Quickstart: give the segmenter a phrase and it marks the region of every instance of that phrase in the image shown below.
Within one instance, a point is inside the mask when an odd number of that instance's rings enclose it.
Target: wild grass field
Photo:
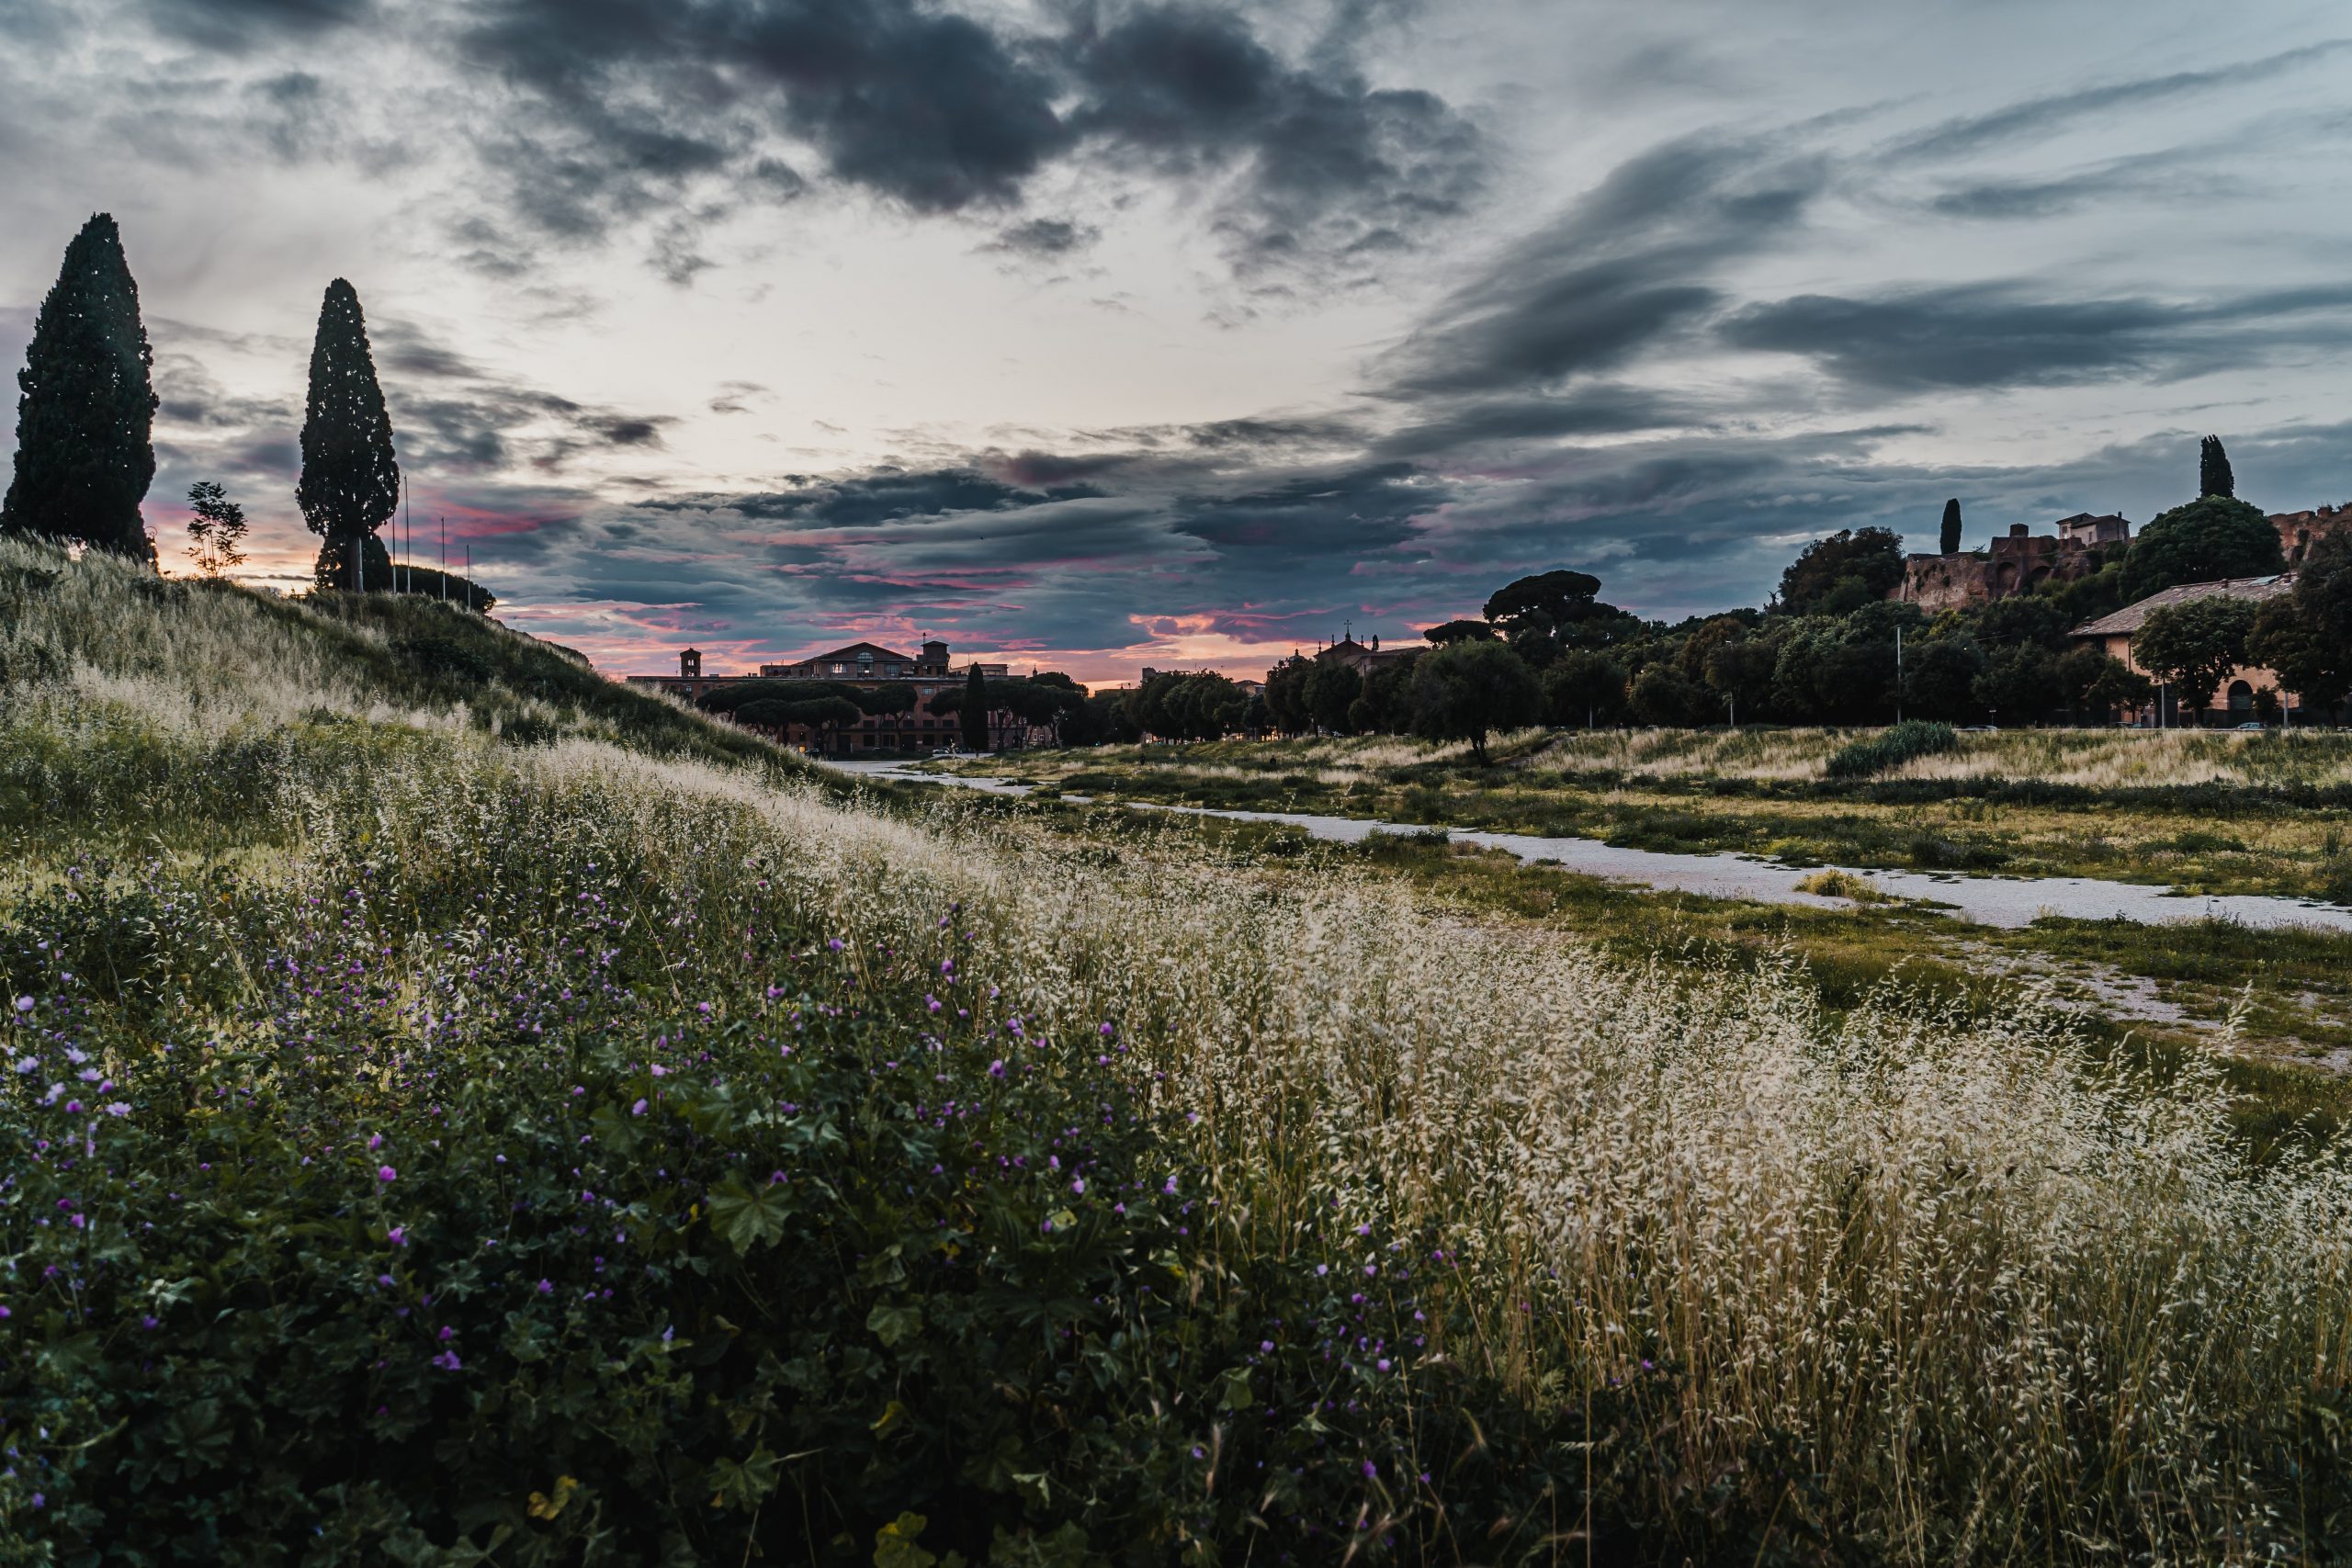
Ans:
[[[1960,735],[1955,747],[1859,780],[1829,777],[1828,759],[1867,732],[1766,729],[1747,731],[1513,732],[1489,746],[1496,766],[1476,767],[1464,748],[1382,738],[1142,746],[1009,753],[959,766],[1099,795],[1219,807],[1325,812],[1409,823],[1589,838],[1651,850],[1731,851],[1817,863],[2018,876],[2070,875],[2175,886],[2191,893],[2253,893],[2352,903],[2352,732],[2208,733],[2053,730]]]
[[[2336,1142],[2279,1135],[2254,1157],[2211,1060],[2120,1053],[2024,992],[1978,1007],[1876,981],[1832,1003],[1794,956],[1697,961],[1484,912],[1368,856],[1316,861],[1125,814],[853,788],[469,616],[388,599],[278,603],[0,543],[0,955],[7,995],[0,1125],[0,1562],[2314,1562],[2352,1551],[2352,1168]]]

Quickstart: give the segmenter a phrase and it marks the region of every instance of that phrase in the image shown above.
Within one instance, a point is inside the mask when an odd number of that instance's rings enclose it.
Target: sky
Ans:
[[[356,286],[394,424],[419,559],[469,556],[509,625],[583,650],[610,672],[671,671],[689,643],[719,672],[865,637],[1125,682],[1144,665],[1248,672],[1344,632],[1408,641],[1523,573],[1572,566],[1602,578],[1604,598],[1660,619],[1760,603],[1805,541],[1875,524],[1930,550],[1945,498],[1962,499],[1968,540],[2087,510],[2144,520],[2194,494],[2199,436],[2224,436],[2243,496],[2276,512],[2352,499],[2352,26],[2340,5],[2101,0],[1302,0],[1235,6],[1004,0],[0,0],[0,360],[17,365],[67,241],[93,210],[119,220],[155,355],[157,476],[144,511],[167,570],[185,572],[187,485],[218,479],[254,519],[248,581],[299,587],[317,549],[293,502],[309,342],[330,279]]]

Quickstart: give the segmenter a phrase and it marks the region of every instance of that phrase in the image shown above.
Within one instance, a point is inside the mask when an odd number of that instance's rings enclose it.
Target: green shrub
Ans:
[[[1830,779],[1848,780],[1873,777],[1919,757],[1951,751],[1959,743],[1951,726],[1937,721],[1905,720],[1880,732],[1848,744],[1831,755],[1826,765],[1826,774]]]

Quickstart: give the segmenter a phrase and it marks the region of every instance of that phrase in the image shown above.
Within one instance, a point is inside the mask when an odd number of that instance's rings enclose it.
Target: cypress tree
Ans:
[[[982,673],[977,662],[970,669],[960,710],[961,738],[966,750],[976,752],[987,751],[989,739],[986,687]]]
[[[1947,501],[1942,513],[1940,534],[1940,553],[1947,556],[1960,554],[1962,528],[1960,502],[1956,497]]]
[[[157,401],[151,381],[152,355],[115,220],[102,212],[90,218],[67,248],[59,277],[39,310],[20,383],[15,472],[0,509],[0,530],[73,541],[152,562],[155,555],[139,509],[155,471],[151,432]]]
[[[2199,496],[2234,497],[2233,473],[2219,436],[2208,434],[2201,444]]]
[[[397,510],[401,480],[389,416],[374,367],[360,305],[352,285],[337,277],[325,291],[310,367],[306,417],[300,436],[302,468],[296,496],[308,525],[323,539],[315,576],[320,585],[348,589],[361,586],[354,558],[364,559],[366,586],[387,591],[392,586],[386,552],[375,531]]]

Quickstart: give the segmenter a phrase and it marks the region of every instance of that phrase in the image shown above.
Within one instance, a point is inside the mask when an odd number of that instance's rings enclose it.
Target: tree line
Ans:
[[[0,531],[107,551],[153,566],[158,557],[141,509],[154,476],[153,353],[118,226],[110,214],[92,215],[67,247],[59,276],[38,310],[20,384],[14,473],[0,509]],[[391,560],[379,534],[402,498],[394,436],[356,288],[338,277],[326,286],[311,357],[296,499],[307,526],[322,540],[313,576],[320,588],[423,593],[488,610],[495,597],[461,575]],[[187,552],[199,572],[214,577],[242,562],[247,525],[243,508],[218,480],[190,486]]]
[[[842,731],[867,717],[910,714],[922,707],[934,716],[957,717],[961,742],[971,751],[988,750],[990,715],[1002,714],[1053,733],[1056,744],[1091,744],[1102,737],[1085,721],[1090,699],[1085,688],[1060,672],[1042,672],[1030,677],[988,679],[975,664],[962,686],[939,689],[925,705],[916,683],[895,681],[863,686],[849,682],[779,678],[736,681],[707,690],[696,701],[703,711],[728,716],[737,722],[781,732],[796,725],[812,730],[821,747],[828,747]]]
[[[1960,722],[2095,722],[2147,705],[2163,681],[2184,709],[2204,709],[2238,666],[2264,665],[2312,710],[2334,711],[2352,694],[2352,534],[2328,536],[2300,564],[2292,591],[2260,602],[2215,594],[2154,609],[2133,639],[2134,658],[2154,678],[2070,636],[2073,628],[2174,586],[2276,575],[2286,569],[2277,531],[2262,511],[2234,496],[2234,477],[2220,439],[2207,436],[2199,454],[2200,495],[2154,518],[2128,546],[2101,550],[2093,572],[2001,599],[1933,614],[1888,596],[1905,573],[1901,536],[1882,526],[1842,530],[1811,543],[1785,570],[1768,604],[1668,623],[1645,619],[1600,599],[1600,579],[1569,570],[1521,578],[1494,593],[1478,616],[1430,627],[1426,649],[1362,671],[1333,657],[1294,657],[1272,670],[1256,706],[1219,676],[1184,675],[1127,695],[1138,728],[1169,739],[1203,739],[1237,730],[1301,734],[1398,733],[1468,740],[1481,756],[1487,733],[1524,725],[1882,724],[1902,716]],[[1939,531],[1946,554],[1959,553],[1961,513],[1947,502]],[[2263,693],[2260,705],[2275,717],[2277,694]]]

